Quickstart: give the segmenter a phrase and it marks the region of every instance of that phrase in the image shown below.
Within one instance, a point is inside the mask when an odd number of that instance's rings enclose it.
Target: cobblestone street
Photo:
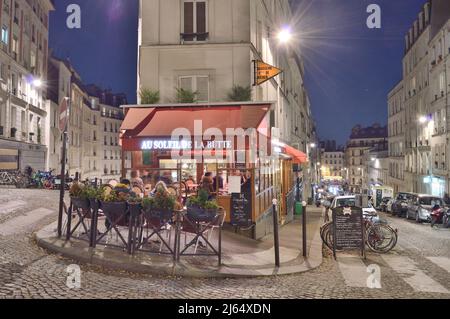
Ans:
[[[384,256],[368,253],[368,259],[363,261],[357,256],[340,256],[336,263],[327,251],[322,265],[317,269],[297,275],[246,279],[191,279],[168,277],[155,277],[101,269],[93,266],[82,265],[81,289],[69,289],[66,285],[67,267],[75,262],[48,253],[36,246],[32,239],[32,232],[56,220],[58,191],[22,190],[0,188],[0,298],[258,298],[440,298],[450,298],[450,231],[446,229],[433,229],[427,224],[420,224],[402,219],[388,217],[393,226],[399,229],[399,243],[392,253]],[[374,264],[379,265],[381,270],[381,289],[367,289],[366,282],[368,275],[366,266]]]

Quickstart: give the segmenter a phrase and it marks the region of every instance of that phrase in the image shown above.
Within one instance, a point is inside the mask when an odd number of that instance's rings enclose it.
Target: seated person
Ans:
[[[158,181],[162,181],[167,185],[169,185],[173,184],[172,176],[170,171],[164,171],[162,177],[161,175],[158,179]]]
[[[131,174],[131,186],[137,186],[142,189],[144,188],[144,184],[143,180],[139,177],[139,172],[137,171],[132,171]]]
[[[214,195],[215,191],[213,184],[212,174],[210,173],[205,173],[205,174],[203,177],[199,186],[199,189],[202,189],[207,191],[211,198]]]
[[[224,187],[224,180],[222,176],[220,175],[218,175],[213,178],[213,186],[216,190],[216,188],[221,189],[225,188]]]

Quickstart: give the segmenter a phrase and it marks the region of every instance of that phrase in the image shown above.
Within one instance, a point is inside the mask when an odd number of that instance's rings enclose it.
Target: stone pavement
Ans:
[[[200,278],[143,274],[112,269],[81,263],[81,284],[79,288],[71,288],[66,284],[70,274],[68,271],[77,261],[54,254],[38,247],[33,239],[33,233],[56,220],[56,213],[31,223],[29,218],[20,225],[17,221],[21,217],[43,208],[56,212],[59,192],[39,190],[19,190],[0,187],[0,225],[9,222],[9,225],[16,224],[13,231],[8,231],[9,235],[0,235],[0,298],[27,298],[122,299],[126,298],[151,299],[225,299],[234,298],[241,299],[296,298],[319,299],[327,298],[338,299],[372,299],[376,298],[395,299],[450,299],[450,268],[450,229],[431,229],[430,224],[419,224],[404,219],[387,217],[393,227],[399,229],[399,242],[392,252],[386,255],[367,253],[367,260],[362,260],[359,256],[338,255],[338,262],[331,258],[329,251],[325,249],[323,261],[319,267],[302,273],[280,276],[263,276],[247,278]],[[369,288],[367,284],[370,274],[367,270],[378,266],[381,287]],[[293,243],[298,240],[295,233]]]
[[[322,210],[315,207],[307,207],[307,241],[308,257],[305,261],[302,252],[302,225],[298,219],[280,228],[280,260],[281,264],[279,268],[274,266],[274,244],[273,235],[267,236],[261,240],[257,241],[223,230],[222,235],[222,266],[218,266],[217,257],[187,256],[181,256],[179,262],[174,263],[171,256],[167,256],[138,251],[134,256],[130,256],[120,249],[107,247],[99,244],[95,249],[90,248],[86,241],[72,239],[68,242],[55,237],[56,223],[51,224],[38,231],[35,236],[37,244],[51,252],[82,262],[109,268],[141,273],[160,275],[176,275],[190,277],[247,277],[281,275],[305,272],[319,266],[322,261],[322,243],[320,238],[319,229],[321,224]],[[216,246],[217,240],[217,231],[211,242]]]

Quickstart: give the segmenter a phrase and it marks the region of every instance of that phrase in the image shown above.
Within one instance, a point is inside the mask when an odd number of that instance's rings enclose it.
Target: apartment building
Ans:
[[[387,142],[377,144],[373,147],[365,151],[364,162],[366,163],[367,173],[364,177],[363,184],[367,186],[370,194],[375,196],[374,187],[381,186],[389,186],[389,171],[390,163],[388,147],[388,142]]]
[[[388,150],[390,159],[388,168],[389,176],[388,184],[394,189],[394,192],[405,191],[412,191],[412,182],[408,183],[405,182],[405,143],[406,122],[404,98],[403,82],[399,82],[391,91],[388,96],[388,139],[389,145]]]
[[[45,89],[42,84],[46,82],[48,53],[48,16],[50,11],[55,10],[51,0],[5,0],[0,2],[0,25],[1,29],[0,48],[0,152],[16,152],[17,164],[9,169],[18,168],[23,169],[27,164],[36,169],[44,169],[46,164],[46,156],[47,148],[44,144],[48,133],[45,124],[47,115]]]
[[[348,168],[348,180],[350,192],[361,193],[369,188],[366,182],[368,172],[365,157],[366,152],[378,144],[383,143],[381,144],[387,143],[388,137],[388,131],[387,126],[382,126],[378,124],[375,124],[369,127],[363,127],[360,125],[355,126],[352,130],[349,141],[348,141],[345,153],[346,163],[346,168]]]
[[[48,169],[55,169],[58,173],[60,169],[62,139],[59,127],[59,106],[63,98],[71,96],[70,114],[68,126],[68,144],[66,170],[73,177],[77,172],[83,179],[92,179],[97,178],[107,180],[120,178],[120,170],[122,162],[122,156],[119,141],[120,134],[119,129],[124,117],[120,106],[127,104],[126,96],[122,94],[114,94],[109,90],[105,90],[95,85],[84,85],[79,75],[68,60],[62,60],[52,56],[49,63],[49,86],[48,90],[49,98],[47,105],[49,115],[48,124],[51,133],[48,139],[49,150],[47,162]]]
[[[396,191],[411,191],[442,196],[449,191],[448,128],[448,116],[449,72],[448,61],[450,53],[450,2],[442,0],[433,0],[425,3],[423,8],[405,36],[405,54],[403,60],[403,76],[401,81],[389,95],[388,99],[390,131],[389,136],[389,151],[391,162],[389,170],[390,182]],[[405,123],[399,128],[394,123]],[[401,163],[404,154],[404,171]]]
[[[314,153],[310,144],[316,143],[314,135],[314,124],[312,119],[310,103],[304,84],[304,67],[297,44],[281,44],[276,36],[281,29],[293,21],[291,8],[287,0],[266,1],[258,0],[141,0],[139,22],[138,90],[145,89],[159,91],[161,99],[160,104],[176,103],[176,88],[197,92],[197,102],[229,102],[229,94],[234,86],[251,87],[251,101],[274,101],[269,120],[271,126],[279,129],[280,140],[309,155]],[[253,60],[260,60],[285,70],[282,74],[259,86],[252,87],[254,75]],[[312,173],[314,169],[312,164],[305,171],[305,194],[311,194]]]
[[[337,151],[324,151],[321,156],[321,171],[323,179],[328,180],[341,180],[345,178],[345,155],[344,151],[340,151],[336,150]]]

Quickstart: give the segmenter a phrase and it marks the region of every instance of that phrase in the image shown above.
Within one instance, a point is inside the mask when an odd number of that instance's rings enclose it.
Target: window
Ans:
[[[439,90],[440,92],[444,92],[445,88],[445,73],[443,72],[442,71],[439,77]]]
[[[179,87],[185,90],[189,90],[197,93],[197,102],[209,102],[209,76],[182,76],[179,80]]]
[[[190,0],[192,1],[183,1],[183,19],[182,23],[183,27],[183,31],[182,36],[184,41],[204,41],[208,38],[207,27],[207,6],[205,1]]]
[[[7,45],[9,43],[8,39],[9,41],[9,33],[8,28],[7,26],[3,26],[2,28],[2,32],[1,37],[2,35],[1,41],[5,44]]]

